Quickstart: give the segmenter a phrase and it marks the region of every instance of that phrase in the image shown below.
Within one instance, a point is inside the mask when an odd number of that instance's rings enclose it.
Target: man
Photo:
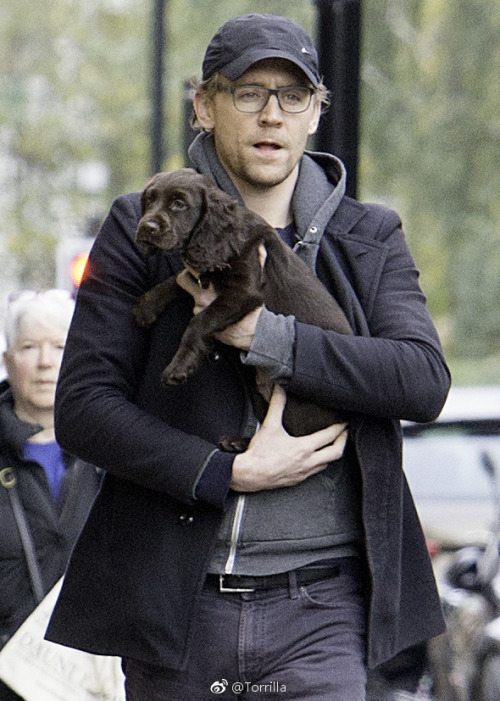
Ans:
[[[366,206],[344,197],[345,171],[333,155],[304,153],[307,137],[316,130],[325,93],[318,72],[316,51],[302,27],[280,16],[248,15],[229,20],[212,39],[203,61],[203,79],[194,98],[196,121],[203,130],[189,151],[193,166],[266,219],[311,267],[340,302],[356,334],[344,337],[259,308],[221,335],[217,349],[185,386],[161,388],[158,376],[173,354],[193,311],[193,299],[169,307],[148,332],[132,327],[129,312],[138,295],[166,276],[177,274],[178,283],[194,297],[194,314],[213,299],[213,290],[200,290],[183,271],[179,255],[163,254],[142,258],[132,240],[140,215],[139,194],[117,199],[91,253],[89,272],[81,287],[58,390],[57,431],[62,444],[107,470],[106,480],[75,551],[48,634],[51,639],[98,653],[122,655],[130,701],[203,700],[222,692],[225,698],[360,701],[365,695],[366,669],[391,658],[401,650],[443,631],[442,617],[421,529],[401,469],[400,418],[429,421],[439,413],[449,387],[449,375],[396,214],[377,205]],[[350,421],[300,439],[286,435],[281,424],[285,391],[343,410]],[[249,406],[246,382],[254,367],[264,368],[277,386],[264,424],[257,428]],[[249,450],[235,457],[216,449],[220,436],[255,431]]]

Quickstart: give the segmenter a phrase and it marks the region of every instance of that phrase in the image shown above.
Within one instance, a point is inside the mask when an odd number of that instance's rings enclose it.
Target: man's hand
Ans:
[[[196,281],[196,274],[193,270],[186,268],[177,275],[176,280],[178,285],[192,296],[194,300],[193,314],[197,314],[212,303],[216,299],[216,294],[211,284],[206,288],[200,286]]]
[[[237,323],[230,326],[221,333],[217,335],[217,339],[223,343],[248,351],[252,342],[254,336],[257,323],[262,307],[258,307],[247,315]],[[197,314],[214,301],[217,296],[211,284],[208,288],[201,288],[196,282],[192,271],[185,269],[176,278],[177,284],[191,295],[194,300],[193,314]]]
[[[246,451],[236,456],[233,463],[231,488],[238,492],[251,492],[292,486],[325,469],[330,462],[342,456],[347,438],[346,424],[336,424],[307,436],[291,437],[282,426],[282,416],[286,401],[286,392],[277,384],[273,392],[267,415],[261,427],[253,437]]]

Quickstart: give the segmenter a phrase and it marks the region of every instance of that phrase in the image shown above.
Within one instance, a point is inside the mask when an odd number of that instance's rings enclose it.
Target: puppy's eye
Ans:
[[[173,211],[181,211],[187,209],[188,205],[184,200],[180,199],[173,199],[169,204],[169,209]]]

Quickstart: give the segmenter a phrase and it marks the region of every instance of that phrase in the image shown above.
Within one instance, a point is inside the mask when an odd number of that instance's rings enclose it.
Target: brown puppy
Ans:
[[[217,188],[210,179],[189,168],[155,175],[147,185],[142,196],[142,216],[137,229],[136,240],[148,252],[155,248],[180,251],[185,265],[198,273],[197,283],[206,287],[211,283],[218,296],[212,303],[192,318],[186,329],[176,354],[162,373],[161,380],[166,385],[182,384],[194,373],[209,350],[216,334],[238,321],[262,304],[275,313],[295,316],[298,321],[348,334],[352,331],[339,305],[309,268],[281,239],[275,230],[260,217]],[[288,396],[283,419],[284,428],[292,435],[306,435],[342,419],[333,410],[318,406],[294,396]],[[133,310],[134,321],[140,326],[149,326],[175,297],[185,293],[176,283],[176,277],[172,276],[141,296]],[[262,421],[268,407],[260,394],[254,401],[257,417]],[[243,450],[249,441],[224,441],[223,448],[227,450]],[[259,247],[262,243],[267,254],[263,268],[259,258]],[[265,393],[268,400],[270,392],[269,388]]]

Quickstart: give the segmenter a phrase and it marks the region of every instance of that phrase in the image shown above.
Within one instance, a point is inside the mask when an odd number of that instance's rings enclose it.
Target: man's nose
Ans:
[[[266,104],[259,113],[259,118],[261,121],[272,122],[282,122],[283,118],[283,112],[279,104],[277,95],[269,95],[269,98]]]

